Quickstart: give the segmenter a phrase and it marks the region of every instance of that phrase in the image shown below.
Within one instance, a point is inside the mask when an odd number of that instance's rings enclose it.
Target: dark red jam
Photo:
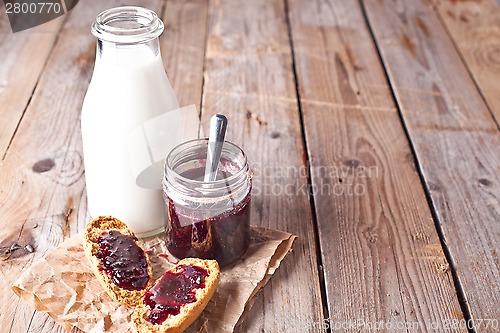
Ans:
[[[196,298],[195,289],[205,288],[205,279],[208,275],[208,271],[201,267],[186,265],[181,265],[176,267],[176,271],[167,271],[145,295],[143,303],[150,311],[146,320],[153,324],[161,324],[171,315],[176,315],[180,313],[180,310],[183,305],[196,302]]]
[[[144,251],[136,244],[137,238],[129,235],[124,235],[115,229],[104,233],[98,238],[97,243],[99,247],[96,257],[100,259],[101,264],[100,269],[113,279],[114,282],[120,287],[127,290],[141,290],[146,287],[150,277],[147,270],[148,265]]]
[[[168,249],[171,254],[178,258],[195,257],[205,259],[216,259],[221,266],[226,265],[235,261],[245,252],[248,247],[249,242],[248,237],[250,210],[250,194],[241,202],[236,204],[224,214],[201,221],[195,222],[190,216],[182,214],[181,210],[176,209],[176,205],[169,197],[165,215],[167,228],[166,233],[166,244]]]
[[[248,195],[240,201],[230,203],[225,212],[216,216],[210,214],[204,219],[200,221],[200,214],[192,213],[195,208],[176,204],[165,191],[165,209],[164,213],[166,229],[166,246],[170,253],[179,259],[191,257],[217,260],[220,266],[227,265],[237,260],[247,250],[249,243],[248,235],[250,220],[251,181],[248,185]],[[218,170],[216,180],[223,180],[233,176],[234,166],[231,162],[225,159],[221,159],[222,168]],[[192,180],[203,181],[205,174],[205,167],[185,170],[181,175],[182,177]]]

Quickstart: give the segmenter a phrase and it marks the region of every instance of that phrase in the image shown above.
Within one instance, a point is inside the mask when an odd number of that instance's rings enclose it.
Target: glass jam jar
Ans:
[[[207,182],[203,180],[204,176],[208,143],[208,139],[198,139],[185,142],[175,147],[168,155],[165,164],[163,187],[166,230],[166,244],[170,253],[178,258],[195,257],[206,259],[216,259],[220,265],[226,265],[235,261],[245,252],[249,244],[248,233],[250,218],[250,208],[252,181],[245,153],[236,145],[226,141],[223,146],[216,181]]]

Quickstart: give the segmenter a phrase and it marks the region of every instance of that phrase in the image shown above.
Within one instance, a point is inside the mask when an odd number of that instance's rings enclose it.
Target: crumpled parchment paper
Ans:
[[[83,252],[82,235],[80,234],[67,240],[51,251],[22,274],[12,287],[14,292],[37,310],[47,312],[56,322],[69,331],[75,326],[85,332],[134,332],[129,321],[134,308],[122,305],[113,301],[102,288],[92,272]],[[284,232],[256,227],[252,227],[250,233],[251,242],[249,248],[242,258],[234,264],[222,269],[220,283],[213,297],[199,318],[185,332],[233,332],[250,300],[266,283],[291,249],[296,236]],[[154,280],[159,277],[174,264],[174,257],[162,255],[168,253],[163,241],[163,234],[141,240],[150,257],[153,267]]]

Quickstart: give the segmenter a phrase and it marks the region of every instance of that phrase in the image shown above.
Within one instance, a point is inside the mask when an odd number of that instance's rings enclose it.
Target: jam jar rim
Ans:
[[[120,44],[130,44],[146,42],[160,36],[164,29],[164,25],[162,21],[155,12],[147,8],[136,6],[121,6],[105,10],[98,14],[95,21],[91,27],[92,34],[99,39],[105,41]],[[140,19],[147,20],[146,24],[142,24],[138,27],[130,28],[125,28],[112,26],[111,23],[119,21],[133,21],[135,18],[136,22]]]
[[[208,138],[202,138],[183,142],[172,149],[165,160],[164,171],[162,186],[164,194],[174,201],[179,203],[183,202],[200,203],[219,202],[247,194],[252,186],[252,173],[248,165],[248,160],[244,151],[237,145],[228,141],[224,142],[225,148],[227,146],[235,152],[240,155],[241,159],[238,165],[239,170],[230,176],[221,180],[206,182],[202,180],[195,180],[184,177],[174,169],[183,163],[182,158],[191,153],[196,153],[196,150],[203,147],[208,144]],[[228,188],[232,189],[222,194],[221,191]],[[223,148],[223,156],[225,151]],[[195,157],[192,161],[196,161]]]
[[[183,181],[198,185],[206,184],[217,185],[225,185],[227,181],[231,181],[235,179],[239,178],[245,173],[250,172],[243,167],[235,173],[228,177],[224,179],[207,182],[203,180],[195,180],[185,177],[178,173],[172,168],[169,168],[176,177]],[[165,179],[167,175],[167,167],[169,166],[169,162],[172,157],[173,153],[180,153],[176,151],[183,146],[186,145],[197,142],[207,142],[210,140],[207,138],[200,138],[186,141],[176,146],[170,151],[165,160],[164,171]],[[247,167],[248,163],[247,157],[243,150],[237,145],[229,141],[224,141],[224,145],[228,145],[239,150],[244,158],[242,165]],[[251,176],[251,174],[248,175]]]

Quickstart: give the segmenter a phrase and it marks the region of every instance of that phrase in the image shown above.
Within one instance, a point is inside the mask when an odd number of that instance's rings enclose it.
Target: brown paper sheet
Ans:
[[[46,312],[58,323],[68,331],[75,327],[85,332],[133,332],[130,323],[130,317],[134,309],[112,301],[93,275],[83,252],[82,235],[77,235],[62,243],[33,265],[21,275],[12,288],[15,293],[37,310]],[[186,332],[222,332],[232,332],[239,322],[245,308],[250,306],[249,300],[263,287],[291,249],[296,236],[284,232],[256,227],[252,227],[250,233],[250,246],[244,256],[236,263],[222,270],[220,283],[213,297],[201,315]],[[158,255],[167,253],[161,234],[160,236],[143,239],[143,246],[149,251],[155,279],[173,265],[173,257],[167,258]]]

